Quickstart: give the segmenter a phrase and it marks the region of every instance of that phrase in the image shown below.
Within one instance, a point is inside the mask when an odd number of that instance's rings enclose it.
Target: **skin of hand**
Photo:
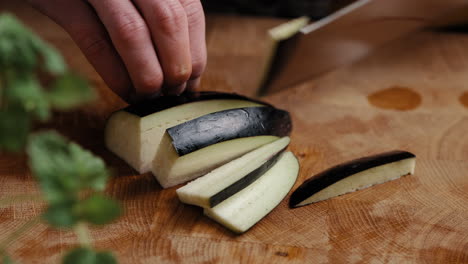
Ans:
[[[197,88],[206,65],[205,19],[203,10],[200,0],[27,0],[32,6],[53,20],[66,30],[82,51],[88,60],[110,88],[123,99],[131,102],[146,97],[157,96],[161,94],[177,95],[186,90],[192,90]]]

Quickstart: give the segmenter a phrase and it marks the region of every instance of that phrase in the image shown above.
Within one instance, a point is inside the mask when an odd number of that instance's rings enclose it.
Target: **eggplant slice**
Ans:
[[[408,174],[414,174],[416,156],[410,152],[402,151],[393,151],[354,160],[338,165],[320,173],[305,181],[291,196],[289,204],[291,208],[298,207],[317,202],[348,193],[363,189],[378,184],[397,179]]]
[[[298,162],[294,155],[290,152],[284,152],[275,165],[254,182],[235,194],[214,207],[204,209],[204,214],[236,233],[241,233],[246,231],[263,218],[277,206],[289,192],[297,179],[299,168]]]
[[[265,145],[244,155],[241,157],[230,162],[191,182],[177,190],[177,194],[180,200],[185,203],[200,206],[206,208],[210,208],[215,206],[254,182],[273,166],[275,165],[282,151],[286,148],[290,141],[289,137],[285,137]]]
[[[271,142],[281,137],[289,135],[292,126],[289,114],[285,111],[267,106],[261,107],[250,107],[226,110],[213,113],[186,122],[166,130],[158,150],[153,161],[152,172],[162,186],[166,188],[194,179],[232,160],[263,145]],[[200,153],[205,153],[203,157]]]
[[[167,188],[189,181],[209,172],[214,169],[253,150],[279,139],[277,136],[261,136],[240,138],[221,142],[195,151],[183,156],[178,155],[172,145],[172,142],[166,133],[165,134],[153,164],[152,172],[162,187]]]
[[[199,117],[212,113],[229,109],[267,105],[257,101],[249,99],[245,97],[234,94],[211,92],[202,92],[200,93],[187,93],[180,96],[166,96],[138,104],[127,107],[112,114],[107,122],[105,132],[105,142],[108,149],[124,160],[140,173],[144,173],[151,170],[152,163],[164,133],[166,129]]]

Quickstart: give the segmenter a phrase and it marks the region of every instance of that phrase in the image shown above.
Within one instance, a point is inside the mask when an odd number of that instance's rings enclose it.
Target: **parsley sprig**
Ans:
[[[0,151],[15,152],[26,150],[29,160],[29,166],[41,189],[41,199],[46,202],[46,209],[38,218],[53,227],[73,230],[77,234],[79,246],[66,253],[62,263],[72,264],[117,263],[111,252],[93,250],[88,225],[104,225],[116,219],[122,213],[119,204],[103,193],[110,175],[103,161],[98,157],[53,131],[32,132],[33,123],[50,120],[53,110],[69,110],[95,98],[94,90],[80,77],[70,72],[60,54],[28,29],[10,14],[0,14]],[[6,254],[7,246],[22,233],[39,221],[33,219],[11,234],[7,241],[0,242],[0,259],[5,263],[14,263]],[[16,201],[13,196],[10,201]]]

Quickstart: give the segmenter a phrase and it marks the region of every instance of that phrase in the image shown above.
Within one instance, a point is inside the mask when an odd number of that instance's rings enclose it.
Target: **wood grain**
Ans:
[[[261,82],[266,70],[269,59],[272,55],[272,43],[267,31],[271,28],[289,20],[286,19],[262,18],[243,17],[237,16],[221,16],[213,15],[207,17],[207,46],[209,59],[206,72],[202,81],[202,86],[213,90],[228,91],[235,92],[250,96],[256,96]]]
[[[112,111],[125,104],[109,91],[65,33],[47,19],[24,7],[10,2],[0,6],[14,11],[46,39],[54,43],[65,55],[72,68],[89,77],[99,91],[100,99],[94,103],[73,112],[55,114],[54,121],[41,128],[54,128],[101,156],[115,172],[107,192],[123,202],[126,215],[106,228],[93,228],[92,233],[97,248],[114,250],[121,263],[415,263],[468,263],[468,109],[462,105],[460,97],[468,91],[468,36],[425,32],[388,45],[360,62],[288,90],[266,97],[267,101],[290,111],[294,122],[291,149],[300,159],[301,171],[295,188],[305,179],[329,167],[350,159],[394,149],[405,149],[413,152],[418,156],[415,175],[298,209],[287,209],[287,199],[247,233],[237,236],[202,215],[202,209],[178,203],[174,187],[163,191],[151,174],[140,175],[104,148],[102,137],[105,120]],[[245,69],[247,62],[261,61],[262,55],[251,50],[252,46],[241,41],[244,35],[240,28],[249,29],[249,36],[259,35],[270,22],[247,18],[240,24],[238,18],[208,18],[210,24],[208,38],[211,57],[203,85],[206,90],[244,91],[241,83],[253,82],[255,75]],[[11,246],[9,251],[20,263],[57,263],[64,252],[76,243],[76,237],[70,232],[39,225]],[[11,195],[37,192],[37,187],[28,171],[25,156],[0,154],[0,199]],[[406,111],[379,108],[369,103],[368,95],[396,86],[409,88],[421,96],[421,103],[416,108]],[[42,211],[41,204],[27,202],[0,210],[0,241],[12,230]],[[233,71],[237,66],[243,70]]]

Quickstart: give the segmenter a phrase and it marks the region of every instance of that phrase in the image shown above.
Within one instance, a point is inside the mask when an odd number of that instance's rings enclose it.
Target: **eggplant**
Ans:
[[[378,184],[397,179],[408,174],[414,174],[416,156],[410,152],[404,151],[392,151],[350,161],[333,167],[318,174],[307,180],[292,193],[289,203],[290,208],[298,207],[317,202],[348,193],[363,189]]]
[[[232,161],[191,182],[177,190],[177,194],[180,200],[187,204],[197,205],[206,208],[210,208],[215,206],[254,182],[274,165],[275,165],[282,151],[286,148],[290,141],[289,137],[285,137],[268,144],[267,144]]]
[[[157,97],[137,104],[131,105],[123,109],[123,111],[142,117],[174,107],[189,103],[204,101],[215,100],[235,100],[248,101],[253,102],[260,105],[271,106],[271,105],[261,101],[257,100],[233,93],[227,93],[208,91],[203,91],[201,92],[186,92],[179,96],[169,96]]]
[[[186,93],[180,96],[166,96],[154,99],[138,104],[129,106],[112,114],[107,122],[105,130],[105,142],[108,149],[124,160],[140,173],[144,173],[151,170],[151,165],[163,135],[166,129],[196,118],[215,112],[223,110],[255,106],[270,106],[265,103],[234,94],[211,92],[201,92],[199,93]]]
[[[282,137],[289,135],[292,126],[290,117],[288,112],[271,107],[245,107],[247,108],[230,109],[209,114],[167,129],[167,133],[171,139],[176,152],[181,156],[203,148],[220,142],[237,138],[264,135],[272,135]]]
[[[276,207],[284,198],[292,188],[297,178],[299,169],[299,165],[297,160],[291,152],[284,152],[274,166],[266,172],[254,182],[214,207],[204,209],[204,214],[224,226],[236,233],[242,233],[248,230]]]
[[[206,115],[167,129],[153,161],[152,172],[162,186],[166,188],[191,180],[204,174],[217,167],[278,138],[289,135],[291,128],[291,120],[288,112],[267,106],[260,107],[250,107],[225,110]],[[200,151],[211,157],[211,160],[199,155]],[[251,144],[234,146],[235,142],[239,142]],[[213,152],[207,154],[207,147]],[[231,146],[226,148],[224,142]],[[243,138],[247,140],[238,140]]]
[[[214,169],[253,150],[279,139],[277,136],[262,136],[239,138],[218,143],[198,150],[180,157],[172,146],[172,141],[166,133],[163,137],[157,154],[153,162],[152,172],[162,187],[167,188],[189,181],[209,172]]]

